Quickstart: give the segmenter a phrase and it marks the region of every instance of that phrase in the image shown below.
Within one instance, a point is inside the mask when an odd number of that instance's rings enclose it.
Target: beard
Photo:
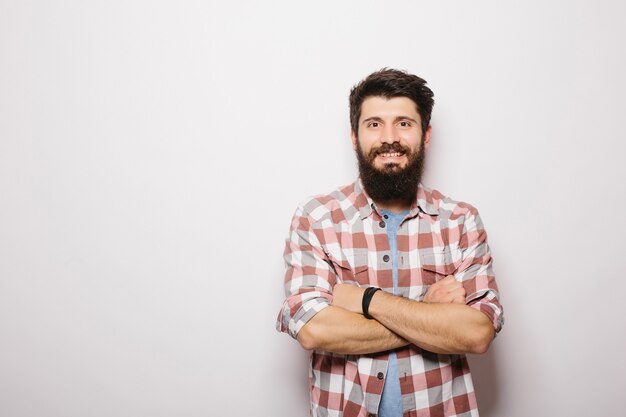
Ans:
[[[391,144],[385,143],[376,148],[372,148],[369,153],[365,155],[358,141],[356,151],[360,176],[365,190],[372,199],[377,202],[399,202],[411,204],[416,197],[417,189],[421,179],[424,167],[424,142],[423,137],[418,151],[414,152],[409,148],[397,142]],[[409,160],[407,166],[402,168],[396,163],[388,163],[381,169],[375,168],[374,163],[377,155],[389,152],[403,152]]]

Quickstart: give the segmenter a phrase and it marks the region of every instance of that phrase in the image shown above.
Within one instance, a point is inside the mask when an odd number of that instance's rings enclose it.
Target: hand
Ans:
[[[351,284],[336,284],[333,288],[333,298],[332,305],[355,313],[362,314],[362,302],[363,294],[365,289]]]
[[[457,281],[453,275],[450,275],[430,286],[423,300],[424,302],[431,303],[460,303],[465,304],[465,300],[466,292],[461,282]]]

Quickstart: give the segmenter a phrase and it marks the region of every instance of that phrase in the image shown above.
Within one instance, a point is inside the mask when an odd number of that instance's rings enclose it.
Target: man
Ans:
[[[353,88],[350,95],[351,138],[357,157],[360,175],[358,180],[327,195],[312,198],[299,206],[293,218],[284,254],[287,266],[285,281],[286,298],[276,327],[297,339],[304,348],[311,350],[310,375],[311,415],[316,416],[478,416],[477,404],[465,353],[484,353],[504,322],[485,232],[477,210],[470,205],[455,201],[421,185],[424,157],[431,140],[430,117],[434,101],[432,92],[421,78],[398,70],[384,69],[370,75]]]

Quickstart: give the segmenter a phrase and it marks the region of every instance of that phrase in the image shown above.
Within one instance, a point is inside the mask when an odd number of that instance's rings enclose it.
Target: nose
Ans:
[[[393,125],[387,125],[382,131],[381,142],[383,143],[387,143],[391,144],[398,141],[398,139]]]

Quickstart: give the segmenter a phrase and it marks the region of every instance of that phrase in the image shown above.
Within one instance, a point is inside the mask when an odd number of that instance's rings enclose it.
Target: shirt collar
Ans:
[[[419,183],[416,197],[411,206],[408,217],[414,217],[418,215],[420,211],[426,213],[426,214],[435,216],[439,214],[438,208],[434,205],[431,191]],[[362,184],[361,178],[359,177],[355,185],[355,206],[359,211],[361,219],[365,219],[371,215],[373,211],[378,211],[376,204],[365,191]]]

